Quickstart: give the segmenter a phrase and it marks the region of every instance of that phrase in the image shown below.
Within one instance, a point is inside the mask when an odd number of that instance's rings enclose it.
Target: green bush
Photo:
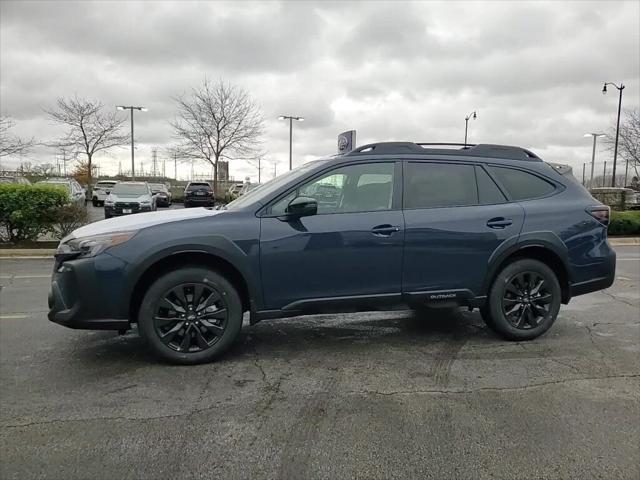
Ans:
[[[640,235],[640,210],[635,210],[631,211],[611,211],[611,218],[608,230],[609,235]]]
[[[86,207],[73,204],[69,204],[61,207],[57,207],[54,217],[53,223],[51,227],[52,232],[56,238],[61,239],[65,237],[78,228],[88,223],[88,212]]]
[[[0,184],[0,234],[4,239],[13,242],[18,242],[26,240],[37,240],[38,236],[50,231],[58,214],[58,210],[68,202],[68,193],[64,188],[47,185]]]

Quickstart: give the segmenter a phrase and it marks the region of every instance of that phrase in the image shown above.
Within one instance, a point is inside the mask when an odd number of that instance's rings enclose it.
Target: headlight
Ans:
[[[112,206],[114,205],[114,201],[113,200],[109,200],[107,198],[104,202],[104,205],[107,206]]]
[[[74,238],[66,241],[62,241],[59,246],[56,253],[58,255],[80,255],[86,257],[93,257],[109,248],[123,243],[131,239],[137,232],[133,231],[130,232],[122,232],[78,238]]]
[[[140,205],[143,206],[150,206],[151,204],[151,202],[149,201],[144,201],[140,202]]]

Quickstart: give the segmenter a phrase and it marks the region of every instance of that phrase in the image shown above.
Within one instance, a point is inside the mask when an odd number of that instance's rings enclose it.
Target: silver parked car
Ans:
[[[74,178],[51,178],[36,183],[40,184],[58,186],[65,188],[69,195],[69,203],[81,206],[85,206],[86,200],[86,195],[85,191],[79,183]]]

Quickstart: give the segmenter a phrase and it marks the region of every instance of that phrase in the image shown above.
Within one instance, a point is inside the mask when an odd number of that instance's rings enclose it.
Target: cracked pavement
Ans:
[[[159,363],[145,348],[135,331],[122,336],[109,332],[73,331],[46,321],[46,298],[51,261],[0,259],[0,479],[50,478],[55,479],[172,478],[386,478],[640,478],[640,247],[618,247],[617,281],[609,290],[576,298],[562,308],[558,320],[546,335],[532,342],[505,342],[486,329],[477,312],[442,310],[425,317],[406,312],[323,315],[262,322],[244,329],[239,340],[220,361],[207,365],[180,367]]]

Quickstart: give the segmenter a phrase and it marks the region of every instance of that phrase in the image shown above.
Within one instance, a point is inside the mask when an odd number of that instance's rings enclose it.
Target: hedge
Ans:
[[[633,210],[631,211],[611,211],[611,218],[608,230],[609,235],[640,235],[640,210]]]
[[[0,184],[0,234],[3,240],[7,240],[11,242],[18,242],[28,240],[36,240],[41,235],[51,231],[59,218],[61,209],[68,203],[68,193],[64,188],[47,185]]]

